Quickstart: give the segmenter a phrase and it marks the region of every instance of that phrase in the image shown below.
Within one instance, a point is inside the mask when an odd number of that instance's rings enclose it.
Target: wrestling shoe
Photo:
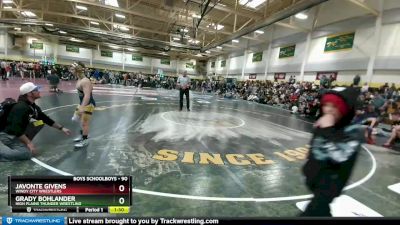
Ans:
[[[82,140],[82,136],[78,136],[80,137],[77,137],[72,141],[77,142],[83,141]]]
[[[88,146],[89,142],[88,143],[88,139],[83,139],[85,140],[82,140],[78,143],[74,145],[76,149],[77,148],[82,148]]]

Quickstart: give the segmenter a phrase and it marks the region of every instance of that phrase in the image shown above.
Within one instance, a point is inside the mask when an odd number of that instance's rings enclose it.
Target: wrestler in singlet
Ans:
[[[85,75],[85,67],[83,63],[79,62],[76,62],[71,65],[71,71],[78,79],[76,86],[78,93],[80,103],[75,111],[74,118],[79,118],[81,127],[81,136],[75,139],[74,142],[80,142],[75,145],[76,148],[80,148],[84,147],[88,145],[88,136],[90,123],[95,107],[95,101],[93,97],[92,91],[93,89],[93,85],[89,79]]]

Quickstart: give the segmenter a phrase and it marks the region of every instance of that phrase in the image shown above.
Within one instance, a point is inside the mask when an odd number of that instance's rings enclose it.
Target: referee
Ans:
[[[186,97],[186,101],[187,111],[191,111],[190,110],[189,91],[191,83],[191,81],[189,77],[187,75],[187,71],[184,71],[183,75],[179,76],[177,81],[177,85],[179,89],[180,98],[179,101],[180,111],[182,111],[183,105],[183,96],[185,93]]]

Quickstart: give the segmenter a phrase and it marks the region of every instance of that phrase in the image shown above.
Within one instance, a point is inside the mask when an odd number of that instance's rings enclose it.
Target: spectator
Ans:
[[[353,88],[340,89],[332,90],[323,95],[321,100],[322,108],[322,116],[314,124],[315,129],[311,142],[310,153],[307,161],[303,169],[303,172],[306,178],[306,185],[312,192],[314,196],[304,212],[301,216],[331,216],[329,204],[340,195],[352,172],[358,153],[361,148],[362,139],[359,134],[357,126],[349,126],[354,114],[354,108],[358,94],[357,90]]]
[[[398,124],[397,124],[392,127],[392,129],[391,134],[389,138],[383,145],[383,147],[390,148],[392,148],[392,146],[394,142],[397,138],[400,138],[400,125]]]
[[[8,80],[10,76],[11,72],[12,69],[10,64],[8,63],[7,63],[5,71],[6,71],[6,80]]]
[[[46,124],[63,132],[67,135],[70,135],[70,131],[54,121],[42,112],[39,106],[35,105],[35,100],[41,98],[40,94],[39,87],[30,82],[23,84],[20,88],[20,95],[18,101],[11,109],[7,117],[6,125],[4,129],[0,134],[0,161],[28,160],[35,154],[36,148],[32,142],[32,140],[35,134],[30,134],[29,129],[31,128],[36,131]]]
[[[367,141],[368,144],[375,144],[375,138],[373,135],[373,130],[378,124],[378,114],[375,110],[374,105],[370,104],[366,107],[366,109],[361,111],[356,109],[356,115],[353,120],[353,124],[367,125],[367,129],[365,131],[365,137]]]
[[[359,75],[357,74],[353,79],[353,84],[354,86],[358,86],[361,79]]]
[[[58,88],[59,82],[60,84],[60,80],[59,77],[54,73],[56,72],[52,72],[47,78],[48,82],[49,80],[50,92],[63,92]]]
[[[368,92],[369,88],[369,86],[367,82],[365,82],[361,89],[361,93],[365,93]]]
[[[7,62],[3,60],[0,62],[0,74],[2,78],[2,80],[8,80],[6,72]]]

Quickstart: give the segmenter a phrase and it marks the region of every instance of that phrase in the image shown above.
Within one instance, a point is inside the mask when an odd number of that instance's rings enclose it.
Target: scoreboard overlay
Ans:
[[[131,176],[38,176],[8,176],[8,205],[12,208],[12,212],[33,212],[37,213],[64,212],[106,213],[110,212],[115,213],[125,213],[129,212],[129,208],[132,204],[132,180]]]

